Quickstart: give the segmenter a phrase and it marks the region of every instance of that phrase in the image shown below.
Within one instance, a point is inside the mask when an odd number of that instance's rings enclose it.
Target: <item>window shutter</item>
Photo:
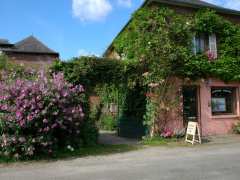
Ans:
[[[195,55],[197,54],[197,47],[196,40],[196,36],[194,36],[192,40],[192,44],[193,46],[192,50]]]
[[[213,53],[214,58],[216,59],[217,57],[217,45],[216,34],[211,34],[209,37],[209,50],[212,54]]]

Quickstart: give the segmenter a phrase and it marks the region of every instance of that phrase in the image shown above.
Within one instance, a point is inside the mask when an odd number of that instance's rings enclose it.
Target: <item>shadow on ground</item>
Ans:
[[[139,144],[140,140],[139,139],[135,139],[125,138],[117,136],[117,133],[116,132],[108,131],[100,131],[99,140],[99,144],[114,145],[135,145]]]

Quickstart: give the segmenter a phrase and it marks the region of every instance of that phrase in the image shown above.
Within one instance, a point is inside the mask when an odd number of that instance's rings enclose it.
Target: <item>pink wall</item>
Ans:
[[[240,84],[238,83],[231,83],[227,84],[221,81],[214,79],[209,79],[202,82],[200,83],[199,94],[199,122],[201,127],[202,133],[203,136],[214,135],[221,135],[225,134],[232,133],[232,128],[235,123],[238,122],[240,116],[239,97],[239,92]],[[223,115],[213,116],[211,110],[211,87],[236,87],[237,89],[236,98],[236,113],[233,115]]]
[[[181,88],[183,84],[182,80],[178,78],[174,77],[170,79],[168,79],[168,89],[166,94],[164,94],[165,97],[162,103],[163,105],[169,107],[167,111],[166,108],[162,108],[165,110],[160,110],[158,116],[156,124],[159,131],[160,132],[164,129],[169,129],[176,133],[178,133],[182,131],[185,127],[184,128],[183,118],[182,113],[183,115],[183,105],[182,101],[183,101],[181,93]],[[160,103],[159,106],[161,106]]]
[[[217,135],[224,135],[232,133],[233,125],[240,121],[240,83],[225,83],[222,81],[216,79],[200,80],[202,81],[192,82],[188,80],[186,81],[178,79],[174,79],[173,83],[173,87],[169,89],[168,93],[169,99],[168,97],[169,102],[173,101],[178,98],[175,97],[180,97],[180,103],[177,107],[173,106],[167,113],[160,112],[159,115],[157,124],[159,129],[163,129],[165,128],[173,130],[174,132],[178,132],[185,128],[183,121],[183,101],[179,94],[178,89],[184,85],[189,86],[193,85],[198,87],[198,121],[200,125],[201,131],[202,136]],[[211,104],[211,87],[236,87],[236,109],[234,115],[212,115]]]

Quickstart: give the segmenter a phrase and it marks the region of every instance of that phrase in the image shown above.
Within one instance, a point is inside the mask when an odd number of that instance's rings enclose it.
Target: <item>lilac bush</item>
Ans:
[[[81,130],[85,120],[84,107],[84,103],[85,97],[84,92],[84,88],[80,85],[75,86],[65,81],[63,73],[54,74],[52,78],[48,78],[42,71],[35,80],[16,79],[10,83],[1,79],[0,84],[0,151],[8,156],[14,156],[15,158],[32,157],[41,153],[53,154],[57,149],[64,147],[81,145],[81,139],[82,135]]]

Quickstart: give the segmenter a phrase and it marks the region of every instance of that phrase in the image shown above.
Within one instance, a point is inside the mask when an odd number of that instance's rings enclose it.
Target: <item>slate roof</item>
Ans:
[[[2,42],[0,39],[0,50],[7,52],[25,53],[29,53],[46,54],[53,54],[58,55],[58,53],[49,48],[35,37],[34,36],[30,36],[26,38],[12,45],[14,46],[10,48],[1,47],[1,41],[2,43],[6,43],[9,41],[5,40],[6,41],[2,40]]]
[[[186,7],[199,8],[211,8],[217,11],[217,12],[221,12],[227,14],[233,14],[240,15],[240,9],[239,11],[222,7],[220,6],[209,3],[202,0],[146,0],[144,4],[152,2],[157,2],[167,4],[182,6]]]
[[[147,5],[148,4],[155,2],[158,3],[173,5],[185,7],[190,7],[196,9],[205,8],[209,8],[213,9],[217,12],[226,14],[237,15],[240,17],[240,9],[239,11],[231,9],[226,8],[209,3],[202,0],[145,0],[141,7],[139,9]],[[129,21],[119,33],[115,38],[115,39],[121,34],[131,21],[131,18]],[[111,49],[112,45],[113,41],[104,53],[103,56],[105,56],[110,49]]]
[[[9,45],[10,44],[8,40],[6,39],[0,39],[0,45]]]

